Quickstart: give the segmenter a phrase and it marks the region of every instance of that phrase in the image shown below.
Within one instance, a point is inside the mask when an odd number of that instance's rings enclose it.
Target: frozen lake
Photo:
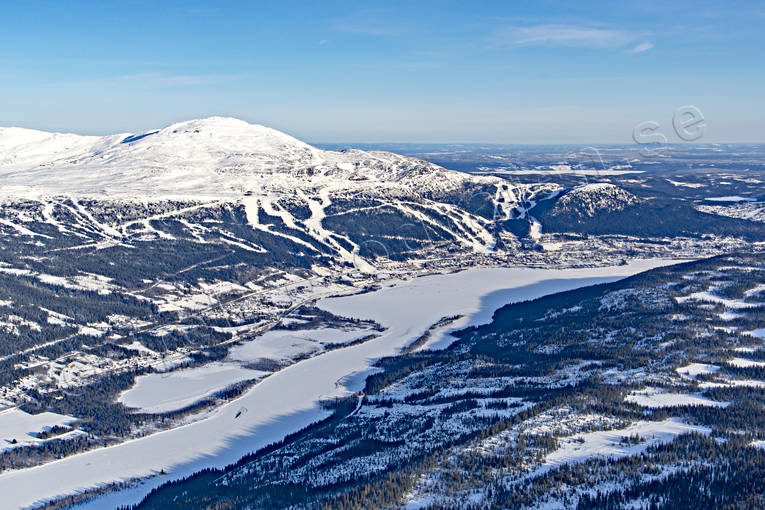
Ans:
[[[128,407],[135,408],[148,413],[163,413],[183,408],[224,389],[234,383],[263,377],[266,372],[247,369],[234,365],[219,363],[210,363],[203,366],[194,368],[177,370],[169,373],[156,373],[138,377],[134,386],[129,390],[121,394],[117,401]]]
[[[363,387],[363,376],[375,359],[395,354],[442,317],[460,314],[464,317],[451,325],[450,329],[488,322],[495,310],[505,304],[539,297],[552,293],[615,280],[652,268],[677,262],[666,260],[646,260],[615,267],[575,269],[485,268],[395,282],[371,293],[322,300],[317,305],[336,314],[374,320],[388,328],[381,336],[368,342],[330,351],[292,365],[266,378],[238,398],[220,407],[204,420],[111,447],[87,452],[37,467],[0,474],[0,490],[5,508],[26,507],[40,501],[108,483],[156,474],[163,468],[166,474],[154,477],[132,487],[100,497],[80,507],[103,509],[137,502],[153,488],[170,480],[185,477],[205,467],[222,467],[327,415],[317,404],[320,399],[343,395]],[[449,343],[444,331],[431,342]]]

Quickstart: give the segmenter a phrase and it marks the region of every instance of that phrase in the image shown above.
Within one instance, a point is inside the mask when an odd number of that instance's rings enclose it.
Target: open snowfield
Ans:
[[[163,413],[183,408],[217,392],[235,383],[242,381],[261,378],[266,372],[246,369],[232,364],[212,363],[203,366],[179,370],[168,373],[156,373],[138,377],[134,386],[121,394],[118,400],[126,406],[148,413]]]
[[[745,197],[734,195],[735,196],[730,196],[708,197],[704,199],[708,201],[719,202],[753,202],[757,199],[750,197]]]
[[[668,260],[643,260],[621,266],[562,270],[519,268],[485,268],[396,282],[372,293],[323,300],[317,305],[336,314],[374,320],[389,328],[379,337],[364,343],[330,351],[290,366],[266,378],[239,397],[212,412],[207,419],[114,446],[83,453],[33,468],[0,474],[0,491],[5,508],[23,508],[48,499],[109,483],[156,475],[144,482],[98,498],[81,507],[103,509],[137,502],[153,488],[165,482],[187,476],[205,467],[222,467],[327,415],[317,404],[319,400],[350,393],[363,387],[363,377],[347,377],[365,373],[375,359],[395,354],[444,316],[463,314],[463,318],[453,324],[454,328],[489,322],[494,311],[502,305],[588,285],[613,281],[652,268],[677,262]],[[431,344],[447,340],[444,331]],[[157,475],[163,468],[166,474]]]

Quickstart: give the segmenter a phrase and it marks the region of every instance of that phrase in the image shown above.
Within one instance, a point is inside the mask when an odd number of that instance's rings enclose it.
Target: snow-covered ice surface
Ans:
[[[138,377],[134,386],[120,395],[118,401],[129,407],[148,413],[163,413],[183,408],[217,392],[237,382],[264,377],[266,372],[247,369],[232,364],[213,363],[203,366],[179,370],[168,373],[155,373]]]
[[[451,323],[451,328],[438,330],[431,337],[426,345],[431,348],[445,347],[454,340],[448,332],[471,326],[490,322],[495,310],[508,303],[522,301],[598,283],[617,280],[622,276],[677,262],[672,261],[642,260],[619,267],[559,270],[519,268],[515,269],[482,268],[449,275],[428,276],[385,288],[380,291],[366,294],[324,300],[319,306],[336,315],[371,319],[393,330],[400,330],[397,334],[415,338],[424,333],[427,328],[443,317],[462,314],[463,318]]]
[[[17,446],[31,445],[43,442],[36,437],[36,433],[41,432],[55,426],[64,426],[75,421],[75,418],[50,412],[45,412],[34,415],[25,412],[17,408],[11,408],[0,412],[0,451]],[[0,491],[1,498],[5,500],[5,493]],[[17,444],[11,444],[15,438]]]
[[[361,338],[370,334],[370,330],[353,330],[347,331],[329,328],[290,331],[288,330],[271,330],[259,336],[252,340],[231,349],[229,358],[239,361],[253,361],[263,358],[278,360],[294,358],[303,354],[308,354],[322,349],[321,342],[346,343]]]
[[[378,339],[327,352],[292,365],[264,379],[238,398],[214,410],[207,419],[110,447],[87,452],[36,467],[0,474],[0,493],[6,508],[27,507],[41,501],[109,483],[156,475],[142,483],[94,499],[81,507],[99,509],[135,503],[155,487],[165,482],[187,476],[206,467],[222,467],[329,414],[316,403],[321,400],[363,388],[363,377],[347,377],[365,373],[375,359],[395,354],[444,316],[463,314],[464,318],[455,323],[455,327],[489,322],[495,310],[505,304],[598,283],[613,281],[642,271],[676,262],[669,260],[643,260],[616,267],[572,269],[486,268],[413,279],[369,293],[322,300],[317,305],[336,314],[374,320],[389,328]]]
[[[641,170],[600,169],[586,169],[572,168],[567,165],[555,165],[554,168],[548,169],[542,168],[518,170],[508,169],[496,169],[492,168],[482,172],[500,175],[543,175],[556,176],[565,175],[594,176],[598,177],[603,176],[615,176],[633,174],[640,174],[645,172]]]

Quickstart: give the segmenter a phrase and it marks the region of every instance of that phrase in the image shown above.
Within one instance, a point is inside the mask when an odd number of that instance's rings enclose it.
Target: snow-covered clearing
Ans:
[[[599,431],[574,435],[560,440],[560,447],[552,452],[545,458],[544,465],[553,467],[567,463],[582,462],[594,457],[621,457],[638,454],[651,446],[671,441],[677,436],[685,433],[696,432],[706,434],[710,434],[710,428],[690,425],[677,418],[671,418],[660,422],[650,421],[638,421],[625,428],[617,430]],[[636,435],[645,441],[636,444],[630,444],[623,440]]]
[[[217,301],[208,294],[200,293],[198,294],[192,294],[181,297],[171,294],[163,296],[163,298],[166,302],[159,304],[158,308],[160,312],[169,311],[184,311],[188,310],[195,311],[202,310],[217,303]]]
[[[668,392],[663,392],[655,388],[648,388],[641,391],[632,393],[625,398],[625,402],[631,402],[643,407],[655,408],[681,406],[698,406],[727,407],[728,402],[718,402],[702,396],[698,394],[687,394]]]
[[[129,344],[122,345],[124,348],[142,353],[142,354],[153,355],[157,354],[156,352],[144,346],[143,344],[136,340]]]
[[[704,291],[691,294],[687,296],[675,298],[678,303],[682,304],[691,301],[699,301],[719,303],[729,309],[747,309],[762,306],[762,303],[749,303],[743,300],[729,299],[718,296],[713,293],[708,291]]]
[[[0,474],[0,490],[7,508],[23,507],[51,498],[108,483],[156,475],[143,483],[97,498],[83,506],[99,509],[134,503],[159,484],[186,476],[206,467],[222,467],[259,448],[326,416],[327,412],[317,405],[318,401],[361,389],[364,379],[361,375],[367,372],[375,359],[395,354],[444,316],[463,314],[463,318],[452,325],[456,328],[490,321],[494,311],[502,305],[593,284],[616,280],[651,268],[675,263],[669,260],[643,260],[621,266],[562,270],[521,268],[483,268],[448,274],[436,275],[391,283],[376,292],[322,300],[317,305],[335,314],[375,320],[389,329],[376,339],[324,353],[292,365],[264,379],[239,397],[217,408],[207,419],[114,446],[91,451],[32,468]],[[448,336],[445,332],[435,337],[434,344]],[[157,475],[162,468],[166,474]]]
[[[719,371],[720,367],[718,366],[702,363],[691,363],[683,367],[679,367],[675,370],[680,374],[692,378],[694,378],[699,375],[705,375],[714,373]]]
[[[740,387],[763,388],[765,387],[765,381],[749,379],[730,379],[726,378],[723,382],[706,382],[699,384],[699,388],[704,389],[724,387]]]
[[[675,181],[668,179],[666,179],[667,181],[677,187],[680,186],[692,188],[701,188],[706,186],[705,184],[697,183],[689,183],[685,182]]]
[[[735,195],[733,196],[706,197],[705,200],[709,201],[718,202],[755,202],[757,199],[750,197],[744,197]]]
[[[726,362],[733,366],[741,368],[754,367],[761,367],[765,366],[765,362],[757,361],[753,361],[748,359],[736,357],[731,359]]]

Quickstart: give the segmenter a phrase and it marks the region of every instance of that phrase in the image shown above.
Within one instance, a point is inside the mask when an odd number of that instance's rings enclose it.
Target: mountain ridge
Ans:
[[[359,183],[377,184],[395,182],[412,189],[440,189],[457,186],[467,181],[489,182],[497,179],[473,177],[421,160],[381,151],[348,150],[340,152],[319,149],[275,129],[227,117],[212,117],[176,123],[162,129],[139,134],[125,133],[98,137],[46,132],[16,128],[0,128],[0,184],[5,192],[98,195],[102,194],[152,196],[159,194],[182,195],[239,196],[248,189],[276,188],[289,189],[331,185],[354,180],[354,187],[369,187]],[[268,179],[276,175],[285,179]],[[431,182],[423,182],[432,176]]]

